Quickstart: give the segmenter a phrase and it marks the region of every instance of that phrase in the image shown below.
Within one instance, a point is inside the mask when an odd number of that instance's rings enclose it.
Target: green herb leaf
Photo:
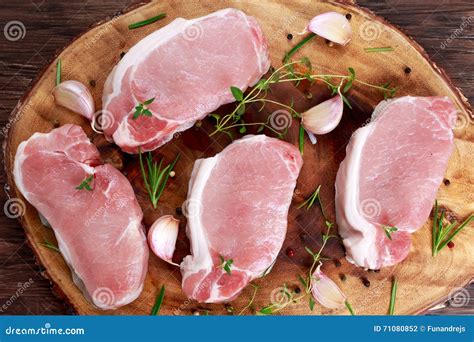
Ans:
[[[316,37],[316,34],[315,34],[311,32],[305,37],[289,51],[286,53],[283,59],[283,62],[286,63],[290,60],[293,55],[299,50],[307,43],[311,40]]]
[[[131,24],[127,27],[130,29],[135,29],[140,27],[145,26],[160,20],[166,17],[166,13],[162,13],[154,17],[138,22]]]
[[[74,188],[78,190],[82,190],[84,189],[88,191],[92,191],[91,185],[90,184],[93,179],[93,175],[89,175],[86,179],[81,182],[81,184]]]
[[[172,163],[164,168],[162,168],[163,159],[162,158],[159,164],[154,161],[151,152],[149,152],[146,158],[146,162],[147,168],[145,167],[141,150],[139,148],[139,160],[141,172],[145,187],[149,195],[152,204],[155,209],[167,183],[169,176],[175,165],[179,159],[180,155],[178,154]]]
[[[389,240],[392,240],[392,238],[391,234],[399,230],[398,229],[396,226],[381,225],[386,235]]]
[[[303,126],[300,122],[299,133],[299,150],[301,155],[303,156],[304,152],[304,133],[305,131]]]
[[[467,226],[474,220],[474,214],[472,214],[465,220],[455,229],[457,222],[450,223],[445,226],[443,222],[445,215],[445,211],[441,211],[441,216],[439,216],[439,209],[437,200],[436,199],[434,210],[432,238],[432,255],[435,256],[458,234]]]
[[[155,303],[152,309],[151,314],[152,315],[158,315],[164,298],[165,292],[165,286],[163,285],[160,290],[156,298]]]
[[[267,306],[263,308],[258,311],[258,314],[265,315],[269,315],[273,314],[273,310],[270,304],[269,306]]]
[[[396,296],[397,292],[398,284],[397,280],[394,278],[393,277],[392,285],[390,301],[389,310],[389,315],[393,315],[394,313]]]
[[[308,287],[308,285],[305,279],[300,275],[298,275],[298,278],[299,280],[302,284],[305,289],[309,288]]]
[[[309,296],[309,307],[312,312],[314,309],[315,302],[312,296]]]
[[[56,78],[55,82],[56,86],[60,84],[61,82],[61,60],[59,57],[57,62],[56,69]]]
[[[230,275],[231,275],[231,267],[233,263],[233,259],[224,260],[226,259],[223,256],[219,255],[219,256],[221,263],[218,267],[223,268],[226,273]]]
[[[350,314],[354,316],[355,314],[355,312],[352,307],[350,303],[348,303],[350,302],[346,300],[345,303],[345,305],[348,310]]]
[[[134,120],[141,116],[146,116],[151,117],[152,115],[152,113],[148,108],[144,107],[147,106],[152,103],[155,99],[156,98],[151,98],[151,99],[144,101],[146,102],[140,103],[135,107],[135,111],[133,116],[132,119]]]
[[[57,252],[60,252],[59,248],[55,245],[49,241],[47,240],[45,240],[44,243],[39,243],[42,245],[48,248]]]
[[[390,52],[395,50],[391,47],[379,47],[377,48],[364,48],[364,51],[368,53],[379,52]]]
[[[153,102],[155,99],[155,97],[152,98],[147,100],[142,104],[144,105],[148,105],[152,103],[153,103]]]
[[[236,101],[241,102],[243,99],[243,93],[239,88],[232,86],[230,87],[231,91],[231,92],[234,97]]]

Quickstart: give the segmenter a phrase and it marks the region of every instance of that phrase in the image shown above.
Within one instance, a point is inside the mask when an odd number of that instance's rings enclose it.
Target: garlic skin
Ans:
[[[172,258],[175,250],[179,227],[179,220],[174,218],[172,215],[166,215],[159,218],[154,222],[149,231],[147,237],[149,245],[154,254],[163,260],[173,265],[180,266],[177,264],[172,262]]]
[[[56,103],[76,113],[80,114],[89,120],[92,120],[93,115],[95,111],[94,102],[91,94],[88,89],[85,85],[78,81],[72,80],[67,80],[57,85],[53,90],[53,95]]]
[[[309,132],[318,135],[322,135],[330,132],[336,128],[342,118],[343,110],[343,99],[338,95],[319,104],[303,113],[302,114],[302,126]]]
[[[349,43],[351,39],[352,35],[352,31],[350,23],[344,15],[336,12],[327,12],[316,16],[312,19],[308,25],[307,30],[308,30],[330,41],[341,45],[345,45]]]
[[[321,263],[317,268],[312,275],[311,287],[311,291],[313,296],[315,300],[323,306],[330,309],[339,309],[344,307],[347,300],[346,296],[334,282],[321,271]]]

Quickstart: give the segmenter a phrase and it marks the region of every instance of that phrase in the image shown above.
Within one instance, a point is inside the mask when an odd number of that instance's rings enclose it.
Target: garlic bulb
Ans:
[[[327,12],[322,14],[318,15],[312,19],[308,25],[307,30],[308,30],[328,40],[338,44],[345,45],[351,41],[352,31],[350,23],[344,15],[336,12]]]
[[[85,85],[78,81],[73,80],[70,80],[59,83],[53,90],[53,95],[56,103],[74,112],[82,115],[88,119],[88,120],[92,120],[93,115],[95,110],[94,107],[94,102],[92,96],[89,91]]]
[[[177,264],[172,262],[172,258],[174,253],[178,234],[179,226],[179,220],[175,219],[172,215],[166,215],[157,219],[153,224],[150,229],[148,233],[148,242],[153,253],[161,259],[171,264],[178,266]]]
[[[302,125],[308,132],[319,135],[328,133],[335,129],[341,120],[343,112],[343,99],[338,95],[319,104],[303,113],[302,114]]]

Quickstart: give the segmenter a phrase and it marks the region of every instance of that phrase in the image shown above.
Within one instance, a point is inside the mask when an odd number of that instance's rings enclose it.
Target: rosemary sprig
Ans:
[[[391,234],[399,230],[398,229],[396,226],[394,226],[382,225],[382,229],[383,229],[386,235],[389,240],[392,240],[392,238]]]
[[[395,50],[391,47],[379,47],[377,48],[364,48],[364,51],[368,53],[386,52],[390,52]]]
[[[219,256],[221,263],[218,267],[221,268],[223,268],[226,273],[230,275],[231,275],[231,267],[233,263],[233,259],[224,260],[226,259],[223,256],[219,255]]]
[[[251,307],[256,297],[256,294],[259,288],[260,287],[251,283],[250,284],[254,289],[253,293],[249,302],[244,308],[242,308],[238,315],[242,315],[247,309]]]
[[[162,305],[165,293],[165,286],[163,285],[160,290],[156,298],[155,303],[152,309],[151,314],[152,315],[158,315]]]
[[[139,103],[135,108],[135,112],[132,118],[134,120],[141,116],[146,116],[151,117],[152,115],[152,113],[146,106],[150,105],[155,99],[156,98],[151,98],[142,103]]]
[[[55,82],[56,86],[60,84],[61,82],[61,60],[59,57],[57,62],[56,69],[56,77]]]
[[[389,310],[389,315],[394,315],[395,306],[396,294],[397,294],[398,282],[395,277],[394,279],[393,277],[392,285],[390,301]]]
[[[43,243],[39,243],[42,245],[48,248],[57,252],[60,252],[59,248],[55,245],[49,241],[47,240],[46,239]]]
[[[159,200],[168,180],[170,173],[173,169],[180,156],[179,153],[173,162],[162,169],[163,159],[161,159],[159,163],[153,160],[152,152],[148,152],[146,159],[147,169],[145,169],[141,150],[139,148],[139,159],[141,172],[143,179],[145,187],[149,195],[152,204],[154,209],[156,209]]]
[[[457,221],[449,223],[445,226],[443,222],[445,218],[445,213],[444,209],[439,217],[439,208],[437,200],[435,201],[434,212],[433,224],[432,233],[432,255],[435,256],[458,234],[468,225],[474,220],[474,214],[472,214],[465,220],[456,228]]]
[[[160,20],[165,18],[166,17],[166,13],[162,13],[154,17],[138,22],[131,24],[127,27],[130,29],[134,29],[145,26]]]
[[[79,190],[83,190],[84,189],[88,191],[92,191],[91,184],[90,184],[92,181],[94,176],[92,175],[90,175],[80,183],[75,189]]]

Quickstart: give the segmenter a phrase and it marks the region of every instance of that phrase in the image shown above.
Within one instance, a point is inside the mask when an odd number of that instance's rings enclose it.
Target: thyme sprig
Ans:
[[[325,233],[322,234],[322,244],[319,250],[315,254],[309,247],[305,247],[305,250],[312,256],[313,262],[305,277],[298,275],[298,278],[304,288],[300,295],[294,290],[289,290],[285,283],[281,291],[283,295],[282,298],[279,302],[272,303],[264,307],[257,312],[257,314],[264,315],[272,314],[282,310],[289,305],[300,301],[309,295],[308,301],[310,310],[313,311],[315,303],[311,293],[313,281],[313,274],[316,269],[322,262],[323,258],[322,254],[328,242],[332,238],[337,238],[337,236],[330,233],[334,225],[326,216],[320,196],[321,185],[319,185],[309,198],[298,208],[307,207],[305,208],[310,209],[314,203],[318,204],[322,215],[325,221],[326,229]],[[347,300],[345,304],[351,314],[354,314],[354,311]]]
[[[259,288],[260,287],[254,284],[250,283],[250,284],[253,288],[254,289],[251,297],[247,305],[241,309],[241,310],[238,315],[243,315],[244,312],[252,306],[256,297],[257,292]]]
[[[435,201],[432,234],[432,255],[435,256],[450,242],[452,241],[454,237],[462,231],[465,227],[469,225],[471,221],[474,221],[474,214],[472,214],[465,220],[456,228],[457,221],[444,225],[445,215],[445,211],[443,210],[441,211],[441,215],[439,215],[439,208],[437,200]]]
[[[290,103],[284,103],[266,98],[273,85],[288,82],[294,82],[296,86],[300,81],[307,80],[312,84],[318,81],[326,85],[331,91],[333,95],[339,94],[348,108],[353,108],[345,95],[351,88],[355,82],[366,87],[378,90],[383,94],[385,98],[393,97],[397,91],[397,87],[392,87],[390,82],[380,85],[372,84],[361,80],[357,78],[354,68],[348,68],[348,73],[343,75],[337,74],[317,74],[312,72],[312,66],[310,60],[306,57],[296,61],[292,61],[285,59],[285,63],[277,69],[273,70],[269,77],[260,79],[253,88],[251,88],[245,95],[239,87],[231,86],[230,90],[237,104],[234,110],[229,114],[223,116],[215,113],[209,115],[216,120],[214,131],[208,135],[212,136],[220,132],[227,134],[233,140],[233,136],[230,130],[237,127],[241,133],[245,133],[248,126],[258,126],[258,133],[266,128],[281,138],[285,137],[289,127],[277,128],[271,126],[271,116],[268,116],[266,120],[262,122],[244,122],[242,118],[247,108],[255,103],[260,105],[259,111],[263,110],[266,104],[270,104],[278,106],[287,111],[294,118],[301,119],[301,114],[294,109],[293,101]],[[303,139],[302,128],[300,128],[299,143],[300,151],[303,152]]]
[[[154,209],[157,209],[157,204],[163,192],[171,172],[179,159],[180,155],[178,154],[175,159],[172,163],[163,168],[162,169],[163,162],[162,158],[159,163],[153,160],[152,152],[148,152],[146,159],[146,163],[147,167],[145,167],[141,150],[139,148],[139,159],[141,172],[143,179],[145,187],[149,195],[152,204]]]
[[[59,57],[56,66],[56,71],[55,84],[56,86],[60,84],[61,82],[61,60]]]

